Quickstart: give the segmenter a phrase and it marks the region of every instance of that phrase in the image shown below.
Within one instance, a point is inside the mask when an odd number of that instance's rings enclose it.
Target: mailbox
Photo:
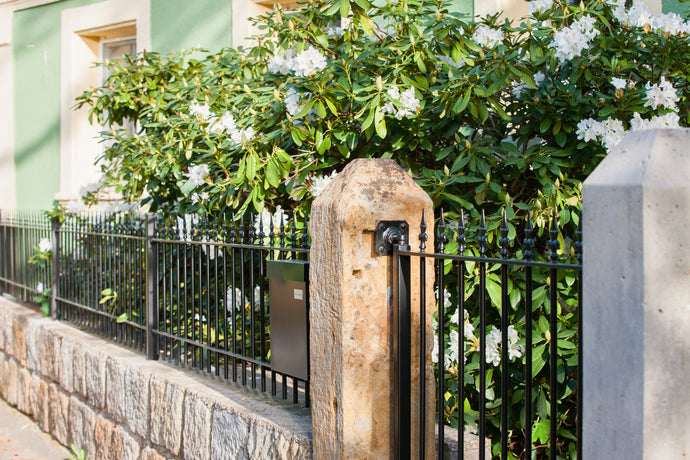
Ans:
[[[309,377],[308,357],[309,353],[308,340],[309,330],[308,307],[308,262],[296,260],[267,260],[267,275],[269,282],[271,357],[271,369],[307,381]]]

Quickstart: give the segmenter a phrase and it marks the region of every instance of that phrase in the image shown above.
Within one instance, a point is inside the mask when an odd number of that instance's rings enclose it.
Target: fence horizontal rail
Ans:
[[[213,220],[196,216],[179,216],[110,214],[66,215],[61,225],[53,225],[42,212],[0,211],[0,288],[24,300],[33,301],[40,281],[54,304],[54,316],[138,350],[148,350],[149,358],[162,359],[255,387],[309,405],[308,381],[272,369],[270,355],[270,306],[265,262],[272,259],[307,260],[309,253],[308,225],[280,212],[255,216]],[[42,254],[46,266],[36,267],[26,261],[38,252]],[[50,250],[37,250],[42,240],[50,242]]]

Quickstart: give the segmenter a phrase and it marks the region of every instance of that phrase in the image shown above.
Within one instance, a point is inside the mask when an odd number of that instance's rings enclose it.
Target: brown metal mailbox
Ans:
[[[267,265],[267,275],[269,282],[271,357],[271,369],[307,381],[309,377],[308,357],[309,353],[308,340],[309,330],[308,307],[308,262],[296,260],[268,260]]]

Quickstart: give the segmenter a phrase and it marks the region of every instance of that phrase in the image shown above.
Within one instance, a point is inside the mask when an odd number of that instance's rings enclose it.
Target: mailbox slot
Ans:
[[[268,260],[267,265],[267,275],[269,282],[271,357],[271,366],[273,370],[307,381],[309,377],[308,357],[309,353],[308,341],[309,331],[308,308],[308,262],[291,260]]]

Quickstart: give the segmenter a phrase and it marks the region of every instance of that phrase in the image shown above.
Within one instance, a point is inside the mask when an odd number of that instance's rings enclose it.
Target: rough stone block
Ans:
[[[105,405],[106,375],[106,356],[97,350],[87,349],[85,353],[85,372],[86,396],[89,403],[96,409],[103,409]]]
[[[66,391],[70,393],[74,392],[74,346],[73,342],[62,337],[59,342],[59,346],[56,353],[57,357],[56,365],[58,377],[58,381],[61,387]]]
[[[33,415],[31,403],[31,396],[33,391],[32,382],[32,373],[25,368],[21,367],[18,370],[18,374],[19,380],[18,384],[17,405],[17,409],[29,416]]]
[[[8,323],[6,319],[6,315],[5,310],[0,303],[0,352],[6,351],[7,341],[7,325]]]
[[[19,371],[19,367],[17,361],[13,358],[11,358],[8,363],[8,384],[7,397],[6,399],[9,404],[16,407],[18,400],[19,384],[18,379]]]
[[[73,391],[85,398],[87,397],[86,376],[86,352],[87,348],[82,344],[73,344]]]
[[[29,318],[26,323],[25,335],[26,343],[26,366],[29,370],[36,371],[40,371],[39,342],[42,331],[39,326],[39,322],[33,318]]]
[[[151,392],[151,419],[150,438],[151,442],[168,450],[175,456],[179,456],[180,452],[182,437],[183,403],[184,405],[185,394],[183,390],[167,381],[164,377],[152,376],[150,384]]]
[[[157,451],[150,447],[145,447],[142,451],[141,455],[140,460],[166,460],[166,456],[162,455]],[[223,457],[218,457],[221,458]]]
[[[126,400],[132,398],[132,395],[127,394],[125,390],[125,377],[126,367],[123,363],[116,359],[108,358],[106,364],[106,379],[107,383],[106,402],[106,411],[115,422],[123,425],[126,421],[125,408]]]
[[[185,396],[184,407],[183,446],[183,458],[191,460],[196,459],[210,459],[210,436],[211,430],[212,408],[207,405],[196,395],[189,393]]]
[[[4,350],[8,358],[14,354],[13,320],[13,315],[11,309],[12,304],[5,299],[0,298],[0,321],[0,328],[2,328],[4,336]]]
[[[50,424],[50,432],[57,441],[64,445],[69,445],[69,415],[70,399],[69,395],[64,392],[55,384],[50,384],[49,388],[49,410],[51,423]]]
[[[0,398],[7,400],[8,398],[9,372],[9,361],[7,356],[4,352],[0,352]]]
[[[70,397],[70,410],[69,414],[70,424],[70,433],[72,441],[78,449],[84,449],[88,459],[93,459],[95,456],[95,451],[94,434],[96,422],[96,413],[87,405],[81,401],[75,396]]]
[[[50,388],[48,383],[37,374],[35,374],[32,381],[36,398],[34,409],[34,417],[38,422],[41,429],[46,432],[50,432]]]
[[[50,328],[43,327],[39,330],[38,337],[38,351],[40,363],[40,369],[43,376],[53,381],[58,381],[55,352],[55,336]]]
[[[13,342],[13,355],[18,362],[24,367],[26,364],[26,326],[27,318],[23,315],[18,315],[13,318],[12,326]]]
[[[121,432],[122,444],[122,456],[111,457],[116,460],[138,460],[140,456],[141,447],[138,440],[121,427],[118,427],[117,430]]]
[[[99,414],[96,419],[96,423],[94,431],[94,440],[96,453],[95,460],[110,460],[115,458],[114,455],[121,455],[123,451],[123,444],[122,431],[117,429],[117,426],[112,423],[107,419]]]
[[[143,368],[137,367],[130,367],[126,369],[124,378],[125,408],[125,416],[127,427],[134,433],[144,438],[148,437],[150,422],[150,384],[151,374]]]
[[[248,453],[246,447],[248,443],[249,433],[249,423],[237,414],[234,414],[225,409],[216,408],[213,413],[213,419],[211,430],[211,459],[224,458],[232,458],[239,459],[248,458]]]

